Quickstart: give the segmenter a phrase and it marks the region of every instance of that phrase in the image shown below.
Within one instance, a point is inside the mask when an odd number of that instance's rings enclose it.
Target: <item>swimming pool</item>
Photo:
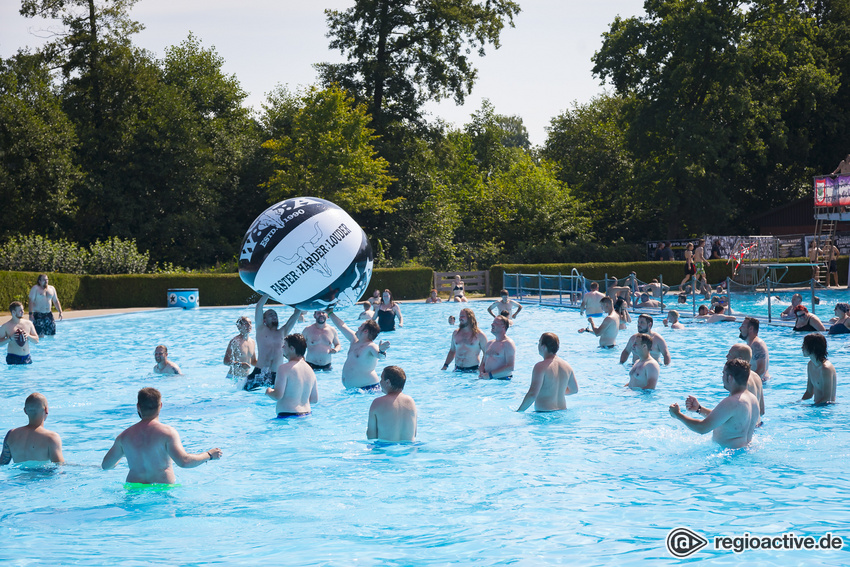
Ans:
[[[67,467],[2,467],[0,561],[7,565],[54,564],[398,565],[491,564],[679,564],[665,549],[665,539],[673,527],[686,526],[707,537],[781,534],[850,536],[847,507],[850,406],[844,403],[849,338],[828,337],[831,357],[838,374],[838,404],[820,409],[798,401],[805,388],[805,359],[800,355],[801,336],[781,327],[763,327],[760,334],[769,346],[772,379],[765,388],[767,414],[749,450],[724,451],[669,417],[667,406],[692,394],[713,407],[723,396],[720,374],[727,349],[737,338],[738,323],[688,324],[684,331],[655,328],[667,339],[674,361],[660,372],[658,391],[646,393],[626,390],[627,369],[617,364],[619,352],[599,351],[594,338],[575,331],[586,324],[577,312],[527,305],[508,334],[518,345],[517,368],[513,382],[480,381],[439,371],[449,346],[448,315],[459,312],[458,304],[404,304],[405,328],[381,336],[393,343],[386,364],[400,364],[408,373],[407,391],[420,408],[417,444],[378,446],[365,440],[366,418],[373,395],[343,391],[340,380],[341,354],[332,373],[318,374],[320,402],[309,419],[274,421],[274,402],[261,394],[235,391],[220,361],[239,315],[253,316],[253,309],[172,310],[59,323],[58,335],[34,347],[32,367],[2,367],[0,382],[0,429],[23,425],[23,397],[37,389],[51,403],[47,427],[62,434]],[[180,486],[165,491],[125,490],[126,460],[111,472],[98,468],[115,435],[136,421],[136,391],[152,385],[163,392],[162,421],[177,428],[189,452],[221,446],[225,456],[219,461],[176,472]],[[568,410],[557,414],[514,413],[527,388],[539,334],[554,330],[562,339],[561,354],[575,369],[581,392],[567,398]],[[763,564],[813,563],[846,566],[850,541],[842,551],[746,551],[743,557]],[[154,345],[163,342],[186,376],[166,377],[152,375]],[[741,560],[730,551],[714,551],[712,543],[691,557],[729,563]],[[490,329],[486,301],[472,304],[483,329]],[[350,308],[341,315],[352,327],[359,310]]]

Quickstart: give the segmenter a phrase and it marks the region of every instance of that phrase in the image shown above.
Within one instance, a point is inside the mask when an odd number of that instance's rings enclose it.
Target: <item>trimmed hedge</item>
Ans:
[[[167,290],[173,288],[198,288],[201,306],[247,305],[255,302],[260,296],[240,280],[238,274],[143,274],[121,275],[81,275],[50,273],[50,283],[56,287],[63,308],[72,309],[124,308],[143,307],[166,307]],[[367,295],[371,295],[371,289],[392,289],[395,299],[424,299],[429,295],[433,280],[433,270],[429,268],[398,268],[394,269],[374,269]],[[13,301],[21,301],[26,307],[29,290],[36,282],[38,274],[33,272],[7,272],[0,272],[0,306],[3,310]]]
[[[590,280],[602,280],[607,272],[608,277],[625,278],[633,271],[639,280],[648,282],[662,274],[664,283],[669,286],[678,286],[684,277],[684,261],[668,262],[653,261],[649,262],[615,263],[598,263],[532,264],[500,264],[492,266],[490,277],[492,295],[497,295],[503,284],[503,273],[543,274],[552,275],[569,275],[573,268]],[[706,272],[707,279],[710,284],[716,284],[733,275],[734,265],[723,260],[711,260]],[[807,267],[791,267],[788,273],[783,279],[783,283],[792,283],[811,280],[811,269]],[[839,283],[847,286],[848,256],[838,258]],[[808,258],[786,258],[776,263],[808,263]]]

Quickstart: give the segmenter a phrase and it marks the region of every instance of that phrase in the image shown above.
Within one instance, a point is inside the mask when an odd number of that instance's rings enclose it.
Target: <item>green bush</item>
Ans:
[[[35,234],[14,236],[0,248],[0,270],[45,272],[50,273],[59,272],[77,274],[85,273],[85,266],[88,253],[76,244],[63,239],[58,241],[54,241]]]
[[[36,284],[39,272],[28,272],[0,271],[0,312],[5,312],[9,304],[14,301],[20,301],[26,309],[28,305],[28,295],[31,288]],[[48,273],[50,284],[56,287],[60,303],[64,309],[75,308],[74,304],[80,285],[80,276],[73,274],[64,274]]]
[[[374,289],[390,289],[393,294],[394,299],[423,299],[429,296],[433,283],[433,269],[426,267],[417,267],[413,268],[392,268],[374,269],[369,287],[364,294],[364,300],[368,298]]]

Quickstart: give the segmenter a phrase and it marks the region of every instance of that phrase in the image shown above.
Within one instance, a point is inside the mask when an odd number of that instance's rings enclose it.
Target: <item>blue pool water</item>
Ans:
[[[670,417],[667,406],[692,394],[711,407],[724,397],[720,377],[726,351],[737,339],[738,323],[688,324],[684,331],[655,328],[667,339],[674,362],[662,370],[657,392],[626,390],[627,368],[617,364],[619,352],[599,351],[593,337],[575,332],[586,324],[577,312],[527,305],[509,332],[519,349],[513,382],[476,381],[467,375],[439,372],[451,338],[447,317],[460,311],[457,304],[404,304],[405,328],[381,336],[393,343],[386,364],[400,364],[408,373],[407,391],[417,402],[420,418],[417,444],[380,446],[365,441],[366,417],[373,395],[343,391],[339,372],[345,355],[337,355],[334,372],[318,375],[320,401],[310,419],[275,421],[273,401],[260,394],[238,391],[225,379],[224,350],[239,315],[253,316],[253,309],[169,310],[59,323],[58,334],[33,348],[33,366],[0,368],[0,430],[24,424],[23,397],[35,390],[46,395],[51,406],[47,426],[62,435],[67,466],[7,467],[0,468],[0,562],[5,565],[259,565],[477,565],[520,564],[637,565],[682,563],[667,553],[664,540],[672,528],[684,525],[707,537],[781,534],[850,536],[847,460],[850,449],[850,405],[845,403],[850,338],[829,336],[830,357],[838,373],[838,404],[820,409],[799,401],[806,383],[800,336],[782,327],[763,327],[760,334],[769,346],[772,379],[765,388],[767,413],[750,449],[724,451]],[[118,432],[136,422],[136,391],[146,385],[163,391],[162,421],[177,428],[188,451],[222,447],[224,458],[194,469],[176,469],[180,486],[164,491],[125,489],[126,460],[113,471],[101,471],[99,464]],[[514,413],[527,388],[541,331],[555,331],[562,339],[561,354],[575,369],[581,392],[568,398],[568,411],[552,414]],[[842,551],[748,551],[742,557],[707,547],[689,558],[730,565],[746,558],[759,564],[850,564],[850,539]],[[152,375],[154,346],[163,342],[186,376],[164,377]],[[488,303],[473,302],[484,331],[489,329]],[[354,326],[359,309],[342,314]]]

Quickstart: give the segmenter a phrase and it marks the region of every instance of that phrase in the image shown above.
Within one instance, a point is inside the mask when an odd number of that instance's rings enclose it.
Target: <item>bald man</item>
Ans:
[[[29,395],[25,400],[24,413],[28,416],[29,422],[26,426],[13,429],[8,432],[3,443],[2,454],[0,454],[0,465],[9,464],[12,460],[16,462],[36,461],[60,463],[64,463],[61,439],[57,433],[47,430],[43,425],[48,413],[48,406],[46,398],[38,392]]]

